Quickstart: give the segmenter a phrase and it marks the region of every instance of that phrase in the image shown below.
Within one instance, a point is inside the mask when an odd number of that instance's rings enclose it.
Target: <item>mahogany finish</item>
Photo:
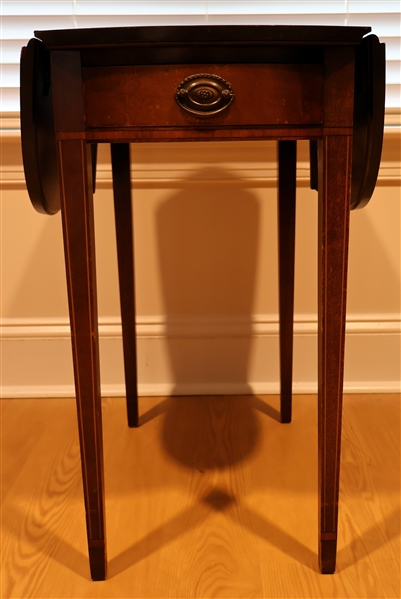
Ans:
[[[194,125],[194,117],[176,107],[171,101],[180,83],[191,73],[216,73],[230,83],[235,95],[235,100],[229,110],[208,118],[202,126],[250,126],[270,124],[321,124],[323,116],[322,108],[323,80],[322,65],[239,65],[195,64],[188,69],[188,65],[164,65],[83,68],[83,82],[85,89],[86,128],[115,128],[119,129],[141,127],[190,127]],[[104,95],[104,101],[99,105],[99,94]],[[105,85],[109,91],[104,94]]]
[[[319,141],[319,177],[318,205],[319,209],[318,224],[319,261],[318,276],[318,389],[319,523],[319,563],[322,573],[333,573],[335,568],[337,533],[339,486],[341,426],[345,332],[347,268],[352,156],[352,137],[339,135],[326,137]]]
[[[106,549],[104,519],[104,498],[102,428],[97,307],[94,232],[93,201],[91,178],[88,174],[91,164],[89,151],[90,147],[82,140],[58,141],[58,151],[60,171],[60,187],[68,293],[69,297],[70,317],[79,435],[81,449],[82,471],[89,553],[93,579],[104,579],[106,568]],[[70,171],[74,176],[62,176]]]
[[[137,363],[136,356],[135,304],[134,257],[133,228],[132,226],[133,218],[131,192],[130,163],[130,153],[129,144],[111,144],[111,150],[115,217],[117,248],[120,294],[120,300],[123,335],[123,346],[128,425],[132,427],[138,427]]]
[[[129,142],[278,139],[279,182],[278,186],[281,400],[281,422],[291,422],[296,166],[296,139],[311,140],[311,186],[318,189],[319,217],[319,330],[318,334],[319,470],[319,562],[322,573],[334,573],[337,537],[349,216],[350,208],[366,203],[373,190],[380,160],[384,107],[384,49],[375,36],[367,36],[370,28],[262,26],[210,27],[149,27],[37,32],[21,55],[21,114],[24,163],[28,189],[36,209],[54,214],[61,202],[79,430],[91,576],[96,581],[106,577],[106,548],[104,518],[103,462],[93,210],[93,192],[97,142],[111,143],[128,419],[129,426],[138,426],[133,242]],[[173,98],[178,87],[187,77],[203,73],[215,75],[230,83],[235,98],[223,112],[208,117],[189,114]],[[53,180],[58,165],[59,192],[44,182]],[[53,144],[42,144],[43,138],[53,140]],[[208,90],[199,91],[207,98]]]
[[[292,404],[293,329],[294,293],[295,241],[296,189],[296,141],[288,140],[278,141],[278,163],[279,169],[278,202],[279,284],[279,316],[280,338],[280,362],[281,422],[286,423],[291,422]]]

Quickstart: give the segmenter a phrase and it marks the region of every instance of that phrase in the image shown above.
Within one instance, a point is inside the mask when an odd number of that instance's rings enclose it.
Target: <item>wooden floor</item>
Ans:
[[[123,399],[104,399],[104,425],[109,569],[107,582],[93,583],[89,578],[74,401],[66,399],[2,400],[2,480],[3,484],[2,537],[3,560],[1,598],[159,597],[380,598],[400,598],[400,396],[391,395],[345,396],[344,413],[338,563],[337,574],[323,577],[317,570],[317,477],[316,396],[295,396],[293,424],[283,425],[277,421],[278,397],[239,397],[142,398],[140,429],[127,429]]]

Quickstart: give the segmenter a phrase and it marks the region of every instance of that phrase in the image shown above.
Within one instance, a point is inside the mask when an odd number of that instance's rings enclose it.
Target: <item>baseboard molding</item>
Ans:
[[[137,327],[139,390],[140,395],[201,395],[264,394],[278,393],[278,321],[274,316],[254,315],[252,316],[210,317],[138,318]],[[72,397],[74,393],[69,325],[67,319],[7,319],[0,325],[2,397]],[[400,392],[400,373],[401,323],[399,315],[349,315],[347,323],[346,358],[344,389],[348,393],[365,392]],[[294,324],[294,393],[315,393],[317,388],[317,323],[314,315],[297,315]],[[121,326],[118,318],[102,318],[99,324],[102,384],[102,395],[107,396],[121,396],[125,395],[122,355]]]
[[[139,384],[139,397],[199,396],[271,395],[278,395],[280,391],[278,383],[264,384],[260,383],[252,385],[218,385],[196,384],[179,386],[164,384]],[[74,385],[37,386],[33,387],[21,386],[9,386],[3,387],[0,398],[7,399],[71,398],[75,396]],[[377,381],[368,383],[355,381],[352,385],[344,384],[344,394],[395,394],[400,393],[400,383]],[[125,397],[125,388],[124,384],[116,385],[102,385],[101,389],[103,398]],[[317,384],[299,385],[295,383],[293,389],[293,395],[308,395],[317,393]]]

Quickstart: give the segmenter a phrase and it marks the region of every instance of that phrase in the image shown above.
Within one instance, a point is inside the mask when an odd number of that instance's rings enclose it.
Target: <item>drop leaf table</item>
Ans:
[[[310,140],[311,188],[318,190],[318,445],[319,467],[319,564],[322,574],[335,572],[337,533],[349,219],[350,209],[361,207],[372,197],[380,162],[384,116],[384,46],[366,27],[278,26],[184,26],[180,27],[138,27],[37,31],[21,53],[21,137],[27,189],[35,209],[50,215],[62,211],[63,230],[90,568],[93,581],[106,578],[102,431],[93,208],[93,196],[96,180],[96,150],[99,143],[111,143],[111,147],[128,420],[131,427],[138,425],[132,217],[129,144],[145,142],[278,140],[279,307],[280,325],[281,421],[291,421],[296,163],[296,140]]]

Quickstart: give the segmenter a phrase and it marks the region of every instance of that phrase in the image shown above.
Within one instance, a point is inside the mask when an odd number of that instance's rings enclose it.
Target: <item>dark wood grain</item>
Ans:
[[[132,208],[131,193],[130,160],[129,144],[111,144],[114,201],[117,247],[122,325],[127,408],[128,424],[132,428],[138,426],[137,364],[136,351],[135,304],[134,256]]]
[[[87,67],[100,66],[148,65],[197,64],[301,64],[323,64],[323,46],[309,45],[263,44],[248,45],[244,53],[244,44],[217,41],[197,44],[190,43],[184,44],[178,41],[170,44],[141,44],[109,46],[93,48],[82,48],[81,53],[83,66]]]
[[[57,159],[52,97],[52,89],[50,73],[50,53],[44,49],[44,44],[35,38],[30,40],[27,46],[22,49],[20,67],[20,107],[21,129],[21,145],[26,183],[31,202],[37,211],[51,215],[56,214],[60,209],[60,202],[58,178]]]
[[[326,127],[353,127],[354,87],[354,48],[345,46],[341,48],[329,47],[324,50],[324,72],[325,76],[324,89],[324,123]]]
[[[319,493],[319,562],[322,573],[331,573],[335,571],[338,517],[341,431],[344,361],[347,270],[352,156],[352,137],[340,136],[324,137],[319,143],[319,283],[318,318],[319,322],[318,335],[318,417]]]
[[[278,139],[308,140],[312,137],[317,138],[326,135],[341,133],[347,135],[352,135],[352,128],[326,128],[322,126],[296,126],[292,125],[249,127],[242,126],[224,127],[203,124],[194,126],[176,127],[140,127],[120,129],[116,128],[90,129],[83,134],[79,132],[60,132],[56,134],[57,139],[81,139],[83,135],[87,141],[103,143],[114,142],[130,142],[137,143],[181,141],[247,141]]]
[[[364,36],[371,31],[371,27],[316,26],[304,25],[258,25],[201,26],[169,26],[125,27],[35,31],[35,36],[43,41],[47,47],[57,49],[71,47],[79,48],[117,46],[143,45],[153,47],[158,44],[167,46],[175,43],[196,45],[216,43],[222,45],[233,43],[246,47],[256,44],[261,45],[294,45],[302,47],[304,45],[328,45],[332,46],[355,45],[359,44]]]
[[[104,510],[104,476],[98,327],[95,249],[93,201],[93,153],[91,144],[87,144],[81,134],[81,139],[58,141],[57,147],[59,164],[61,205],[72,343],[78,421],[90,569],[92,580],[104,580],[106,576],[106,548]],[[85,124],[80,53],[69,51],[51,54],[52,79],[54,86],[53,99],[56,131],[83,131]]]
[[[280,366],[281,422],[286,423],[291,422],[292,401],[293,340],[294,285],[295,243],[296,178],[296,141],[280,140],[278,144],[278,166],[279,170],[278,185],[278,232],[279,254],[279,315],[280,337]]]
[[[209,126],[251,126],[293,124],[313,125],[322,122],[323,70],[321,65],[241,65],[197,64],[193,65],[163,65],[84,68],[83,73],[85,96],[86,126],[90,128],[165,127],[204,125]],[[215,116],[201,117],[188,115],[174,100],[175,91],[184,79],[197,73],[210,73],[220,76],[230,83],[236,98],[228,109]]]
[[[104,513],[103,453],[98,330],[93,210],[93,198],[91,186],[91,160],[90,147],[82,140],[58,142],[58,149],[61,177],[61,203],[72,343],[78,422],[84,495],[91,575],[94,580],[104,580],[106,572],[106,555]],[[74,176],[62,176],[68,173]]]
[[[53,92],[54,118],[54,124],[56,132],[60,131],[64,132],[77,131],[81,132],[85,130],[85,117],[83,93],[82,73],[80,52],[74,51],[61,51],[59,52],[51,53],[51,67],[52,79],[55,84]]]
[[[369,202],[375,188],[380,166],[383,138],[385,111],[385,82],[386,74],[385,45],[381,43],[374,34],[364,39],[355,52],[355,90],[354,113],[353,154],[353,165],[351,199],[351,209],[362,208]]]

